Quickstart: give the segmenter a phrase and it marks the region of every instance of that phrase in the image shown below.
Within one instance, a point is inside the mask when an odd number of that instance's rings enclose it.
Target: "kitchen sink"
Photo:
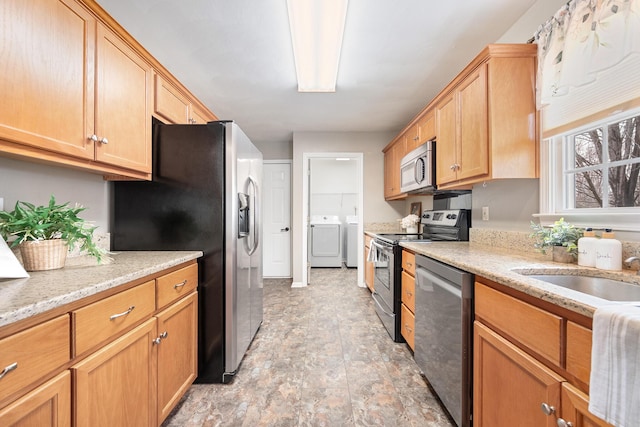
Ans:
[[[587,294],[604,299],[612,301],[640,301],[640,285],[636,285],[617,280],[580,275],[561,275],[541,274],[527,275],[533,278]]]

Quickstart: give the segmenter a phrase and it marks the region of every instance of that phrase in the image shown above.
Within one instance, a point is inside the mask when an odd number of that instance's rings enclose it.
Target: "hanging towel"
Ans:
[[[607,305],[597,309],[593,318],[593,329],[592,360],[589,395],[590,399],[589,411],[617,427],[635,427],[640,426],[640,306],[636,304]]]
[[[374,262],[374,263],[379,261],[378,256],[378,251],[373,241],[370,244],[369,250],[367,256],[367,262]]]

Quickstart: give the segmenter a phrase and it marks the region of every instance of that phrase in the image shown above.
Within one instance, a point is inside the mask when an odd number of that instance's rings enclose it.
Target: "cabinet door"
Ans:
[[[94,143],[87,138],[93,133],[94,119],[94,58],[96,22],[90,13],[73,0],[1,0],[0,5],[0,37],[2,44],[0,51],[0,93],[2,97],[0,104],[0,138],[26,145],[86,159],[94,159]]]
[[[392,197],[394,193],[394,175],[393,168],[394,164],[393,155],[394,154],[392,148],[384,153],[384,195],[385,199]],[[399,168],[397,173],[400,173]]]
[[[155,91],[154,104],[154,112],[161,117],[170,123],[177,124],[184,124],[189,123],[189,115],[190,103],[187,97],[175,87],[156,73],[154,87]]]
[[[192,103],[190,111],[190,123],[195,124],[205,124],[211,121],[216,120],[216,118],[205,112],[193,106]]]
[[[568,383],[563,383],[562,388],[562,403],[561,418],[574,427],[613,427],[612,425],[597,417],[588,411],[589,400],[587,395]]]
[[[158,333],[161,340],[157,347],[158,351],[158,423],[162,422],[196,378],[197,372],[197,293],[193,293],[171,306],[157,315],[158,323]]]
[[[456,105],[454,93],[451,93],[442,100],[436,107],[436,125],[437,129],[436,146],[436,181],[438,185],[447,183],[457,180],[456,166],[456,145],[457,141],[456,132]]]
[[[488,174],[489,170],[488,145],[488,128],[487,65],[483,64],[463,81],[457,90],[457,94],[459,105],[459,149],[456,156],[460,167],[458,171],[457,179],[463,179]]]
[[[427,141],[431,140],[436,137],[435,110],[429,110],[419,121],[417,125],[418,127],[419,140],[418,145],[422,144]]]
[[[76,425],[97,427],[128,426],[156,426],[156,350],[152,341],[156,338],[156,319],[151,319],[98,351],[71,368],[74,373],[75,388],[75,402],[74,406]]]
[[[66,427],[71,426],[71,380],[69,371],[65,371],[59,375],[16,401],[0,411],[0,425],[4,426],[21,427]]]
[[[401,155],[401,158],[407,153],[418,147],[420,144],[419,125],[417,124],[409,128],[404,135],[405,147],[406,152]]]
[[[555,408],[560,408],[560,390],[563,379],[527,354],[493,331],[476,321],[474,327],[474,427],[512,426],[527,427],[555,426],[555,415],[546,416],[541,410],[541,405],[544,403]]]
[[[98,25],[97,35],[97,59],[96,122],[95,133],[98,138],[96,153],[96,160],[113,165],[148,173],[151,173],[151,121],[152,67],[117,36],[103,25]],[[106,138],[108,143],[101,142]]]

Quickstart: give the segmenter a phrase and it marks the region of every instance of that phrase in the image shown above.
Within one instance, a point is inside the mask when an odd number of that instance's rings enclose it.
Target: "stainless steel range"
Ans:
[[[416,234],[379,233],[372,242],[368,259],[375,263],[374,290],[372,297],[375,302],[377,314],[394,342],[403,342],[400,326],[402,252],[401,242],[460,241],[467,241],[470,225],[471,212],[467,209],[454,209],[452,210],[425,210],[422,215],[421,223],[422,233]]]

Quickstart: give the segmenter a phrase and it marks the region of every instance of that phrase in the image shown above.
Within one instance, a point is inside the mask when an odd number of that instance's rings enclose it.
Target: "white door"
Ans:
[[[263,219],[264,223],[263,234],[264,243],[263,248],[263,277],[291,277],[291,163],[273,163],[265,162],[263,173],[264,178],[263,199]]]

